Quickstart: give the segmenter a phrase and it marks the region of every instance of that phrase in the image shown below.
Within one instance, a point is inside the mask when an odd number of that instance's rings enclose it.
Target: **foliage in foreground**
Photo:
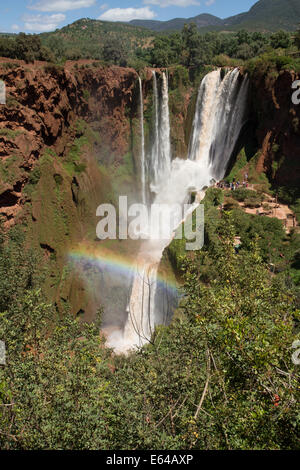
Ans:
[[[213,257],[217,275],[208,285],[201,282],[201,268],[198,254],[191,260],[182,262],[185,268],[184,296],[179,317],[168,327],[159,327],[152,344],[126,358],[112,356],[101,343],[97,326],[83,326],[66,313],[61,319],[54,308],[44,301],[34,267],[17,240],[2,241],[0,252],[0,338],[5,339],[7,348],[7,366],[0,368],[0,448],[5,449],[294,449],[299,447],[299,369],[291,363],[292,344],[297,338],[296,328],[299,317],[294,290],[282,279],[270,275],[256,247],[236,255],[233,249],[233,231],[230,219],[226,216],[216,232],[220,242]]]

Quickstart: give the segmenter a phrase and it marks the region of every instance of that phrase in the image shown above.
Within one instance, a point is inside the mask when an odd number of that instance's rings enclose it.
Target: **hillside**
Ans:
[[[296,29],[300,21],[300,0],[260,0],[248,11],[250,12],[240,15],[234,16],[224,20],[224,26],[230,25],[230,29],[239,29],[243,28],[251,30],[255,30],[256,29],[266,31],[272,31],[281,29],[294,31]]]
[[[168,21],[138,20],[133,20],[129,23],[136,26],[145,27],[154,31],[158,32],[180,30],[183,28],[184,24],[193,22],[197,24],[198,28],[209,27],[214,26],[218,26],[222,25],[223,21],[219,18],[215,16],[208,14],[200,14],[198,16],[186,19],[187,18],[176,18]]]
[[[92,19],[84,18],[75,22],[53,32],[44,33],[40,35],[43,44],[50,47],[51,50],[55,49],[59,46],[65,50],[73,51],[73,54],[67,58],[74,59],[78,59],[80,55],[78,51],[86,50],[86,58],[101,59],[101,50],[104,44],[112,40],[121,40],[126,46],[126,48],[130,54],[135,48],[140,47],[149,42],[149,38],[153,37],[153,33],[146,29],[125,23],[107,22]]]
[[[232,30],[245,29],[253,31],[276,31],[282,29],[291,31],[295,31],[300,21],[300,0],[260,0],[247,12],[243,13],[227,18],[223,19],[207,14],[203,14],[190,18],[179,18],[165,22],[153,21],[133,20],[130,24],[137,26],[141,26],[156,31],[181,30],[184,24],[193,22],[197,24],[198,28],[205,31],[214,30]]]

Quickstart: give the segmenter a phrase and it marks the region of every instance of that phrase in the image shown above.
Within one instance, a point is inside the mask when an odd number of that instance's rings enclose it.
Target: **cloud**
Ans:
[[[98,18],[99,20],[112,21],[120,21],[125,22],[130,21],[134,19],[152,19],[157,15],[148,7],[144,7],[142,8],[125,8],[123,9],[119,8],[109,9]]]
[[[96,4],[96,0],[41,0],[34,4],[30,4],[27,8],[44,12],[65,12],[70,10],[74,10],[82,8],[86,8],[94,6]]]
[[[205,4],[208,6],[209,6],[215,3],[215,0],[206,0]]]
[[[19,31],[20,29],[19,25],[15,24],[14,23],[11,27],[12,30],[15,31]]]
[[[58,14],[46,15],[36,14],[38,15],[24,15],[23,20],[25,23],[25,29],[29,31],[38,32],[45,32],[54,30],[57,28],[58,24],[65,20],[66,15],[59,13]]]
[[[194,6],[199,6],[200,2],[197,0],[144,0],[143,3],[146,4],[156,5],[161,7],[162,8],[168,7],[171,6],[183,7]],[[213,0],[209,0],[207,1],[211,1]]]
[[[102,4],[100,7],[100,10],[105,10],[109,8],[109,5],[105,3],[106,4]]]

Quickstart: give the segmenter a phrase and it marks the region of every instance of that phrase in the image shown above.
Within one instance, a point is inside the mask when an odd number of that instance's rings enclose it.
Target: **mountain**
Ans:
[[[132,20],[130,24],[160,32],[174,30],[181,30],[184,24],[193,22],[197,24],[198,28],[204,31],[213,31],[247,29],[253,31],[274,31],[282,29],[292,31],[296,30],[300,22],[300,0],[259,0],[249,11],[225,19],[221,19],[212,15],[207,14],[203,14],[190,18],[177,18],[172,20],[166,21]]]
[[[177,18],[167,21],[143,20],[132,20],[129,24],[140,27],[145,27],[154,31],[161,32],[163,31],[180,30],[184,27],[184,24],[193,22],[196,23],[199,28],[214,26],[220,26],[223,24],[223,20],[215,16],[208,14],[200,14],[198,16],[186,19],[184,18]]]
[[[224,20],[223,24],[226,28],[228,26],[234,29],[239,29],[243,28],[252,30],[257,29],[265,31],[272,31],[281,29],[295,31],[300,22],[300,0],[260,0],[246,13],[228,18]]]
[[[51,49],[62,49],[69,52],[68,58],[76,60],[81,57],[97,59],[101,59],[101,48],[105,41],[121,38],[131,53],[135,48],[142,47],[153,37],[153,32],[148,29],[132,25],[128,23],[114,22],[107,22],[88,18],[84,18],[55,31],[40,34],[43,45],[47,46]]]

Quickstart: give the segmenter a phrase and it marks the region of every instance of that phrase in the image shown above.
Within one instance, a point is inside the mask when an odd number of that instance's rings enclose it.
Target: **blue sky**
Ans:
[[[35,33],[54,30],[81,18],[86,17],[114,21],[129,21],[136,18],[145,19],[167,20],[177,17],[191,17],[203,13],[209,13],[223,18],[249,10],[249,9],[257,0],[139,0],[11,0],[7,2],[1,1],[0,12],[0,32],[20,32]]]

